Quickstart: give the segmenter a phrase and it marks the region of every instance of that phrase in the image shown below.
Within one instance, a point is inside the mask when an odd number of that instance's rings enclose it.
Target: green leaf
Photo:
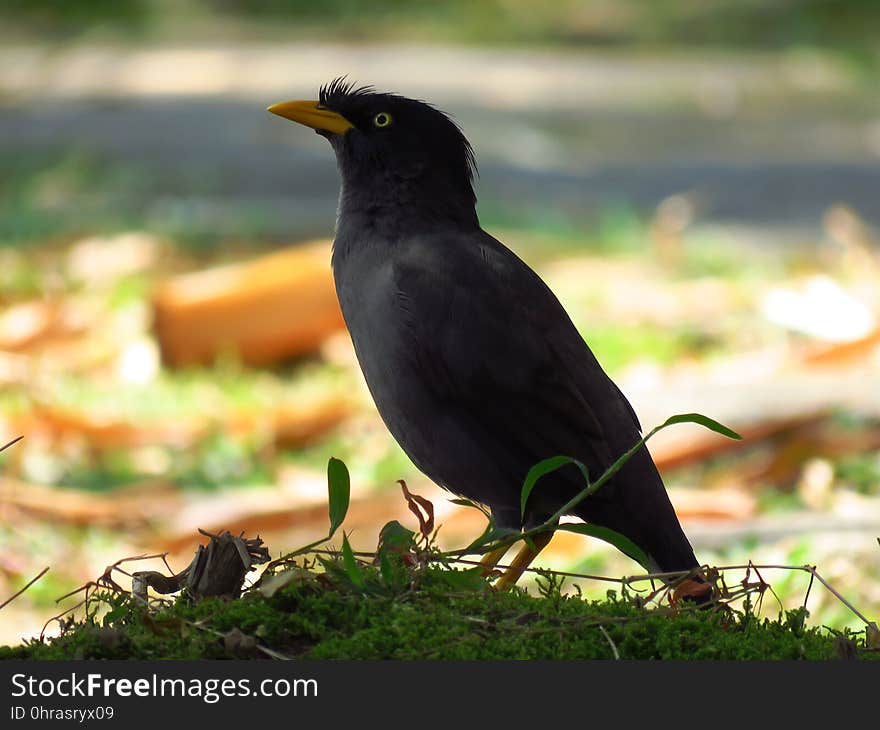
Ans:
[[[406,528],[398,521],[394,520],[386,523],[380,531],[378,552],[381,554],[388,550],[392,550],[402,552],[408,552],[414,544],[415,540],[415,532]]]
[[[265,580],[260,583],[259,592],[267,598],[273,597],[276,592],[291,583],[304,583],[313,578],[314,576],[304,569],[297,567],[291,567],[277,574],[270,576]]]
[[[120,603],[106,613],[103,617],[103,626],[107,627],[127,616],[130,610],[126,604]]]
[[[344,567],[341,566],[340,561],[320,555],[317,555],[317,559],[324,568],[326,576],[332,577],[334,582],[346,583],[344,581],[350,581]]]
[[[489,552],[492,548],[492,543],[510,538],[511,536],[520,534],[519,530],[513,528],[499,527],[492,521],[490,521],[483,533],[470,544],[463,552],[463,554]]]
[[[488,518],[491,518],[491,512],[484,506],[467,499],[461,498],[456,499],[449,499],[450,502],[457,505],[472,508],[478,510]]]
[[[557,529],[598,538],[610,544],[639,563],[647,570],[651,571],[650,562],[647,554],[633,542],[623,535],[611,529],[597,525],[581,523],[564,523],[559,525]]]
[[[344,520],[349,506],[350,498],[350,477],[346,465],[341,460],[331,457],[328,463],[328,481],[330,530],[328,537],[332,536]]]
[[[461,506],[469,507],[479,509],[479,508],[475,503],[470,500],[461,498],[454,499],[450,499],[449,502]]]
[[[484,576],[485,571],[480,565],[475,567],[462,570],[444,570],[442,574],[442,579],[451,590],[458,591],[484,591],[488,589],[488,584]]]
[[[476,507],[476,505],[468,499],[450,499],[449,501],[462,507]]]
[[[384,551],[379,553],[379,558],[380,574],[386,586],[390,587],[396,584],[396,578],[397,574],[387,552]]]
[[[590,483],[587,469],[582,463],[570,457],[562,456],[555,456],[541,461],[534,465],[527,474],[521,490],[521,516],[524,517],[527,503],[529,496],[539,480],[544,476],[570,464],[575,464],[582,473],[587,484]]]
[[[354,555],[351,547],[346,535],[344,533],[343,538],[342,555],[343,563],[347,576],[357,588],[363,589],[365,585],[365,579],[360,567]]]
[[[736,432],[711,418],[697,413],[689,413],[675,415],[671,417],[660,426],[653,430],[652,434],[662,429],[672,425],[683,423],[693,423],[701,425],[710,430],[719,434],[735,440],[742,440],[742,436]]]

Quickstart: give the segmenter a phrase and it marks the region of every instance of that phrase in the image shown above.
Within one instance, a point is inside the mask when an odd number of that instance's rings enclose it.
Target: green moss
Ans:
[[[498,594],[472,570],[455,570],[438,566],[420,569],[397,567],[396,572],[360,565],[364,587],[356,590],[340,563],[327,559],[324,573],[295,567],[283,574],[286,584],[275,590],[251,590],[238,600],[207,599],[196,603],[184,597],[161,609],[149,611],[118,596],[100,597],[86,620],[67,623],[60,637],[0,649],[0,658],[63,659],[72,658],[177,659],[265,658],[255,644],[291,657],[309,659],[611,659],[616,652],[622,659],[830,659],[838,656],[841,642],[854,646],[854,636],[835,637],[823,629],[805,626],[806,611],[788,612],[775,621],[757,618],[747,605],[742,611],[666,607],[647,609],[612,591],[603,601],[588,601],[561,593],[558,584],[545,584],[539,597],[520,590]],[[860,656],[874,655],[860,649]]]

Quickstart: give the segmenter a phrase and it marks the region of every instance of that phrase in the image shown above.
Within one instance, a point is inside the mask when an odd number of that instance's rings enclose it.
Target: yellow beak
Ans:
[[[337,134],[343,134],[353,127],[353,124],[340,114],[321,107],[317,101],[288,101],[275,104],[266,108],[269,112],[320,131],[325,131]]]

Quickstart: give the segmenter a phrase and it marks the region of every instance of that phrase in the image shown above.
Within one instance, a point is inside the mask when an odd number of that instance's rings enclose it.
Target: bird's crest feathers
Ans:
[[[343,99],[349,99],[353,97],[371,95],[377,93],[374,87],[369,85],[356,86],[355,82],[349,81],[346,76],[338,76],[330,82],[321,86],[319,92],[319,105],[324,106],[331,107],[336,103]]]
[[[409,98],[393,92],[378,92],[373,85],[358,85],[344,75],[335,78],[331,81],[321,86],[319,90],[319,104],[330,109],[338,110],[353,103],[375,97],[406,104],[417,105],[429,110],[445,119],[453,130],[464,151],[464,159],[468,181],[472,183],[479,174],[473,149],[460,127],[453,117],[429,103],[422,100]]]

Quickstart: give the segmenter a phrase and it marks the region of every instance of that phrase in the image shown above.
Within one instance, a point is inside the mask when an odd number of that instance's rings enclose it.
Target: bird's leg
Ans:
[[[521,548],[508,568],[495,585],[496,590],[506,591],[514,585],[537,556],[552,539],[553,531],[535,535],[531,540],[531,544],[527,543]]]
[[[487,576],[491,574],[497,564],[510,548],[510,544],[499,548],[498,548],[485,554],[480,561],[480,565],[484,568],[483,575]]]

